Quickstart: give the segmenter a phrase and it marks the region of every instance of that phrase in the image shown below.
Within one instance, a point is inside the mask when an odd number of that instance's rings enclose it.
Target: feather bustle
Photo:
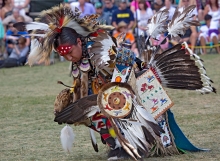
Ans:
[[[154,60],[156,61],[160,61],[160,59],[161,59],[170,53],[173,53],[181,49],[182,47],[182,45],[180,44],[176,44],[176,45],[163,52],[160,54],[156,54]]]

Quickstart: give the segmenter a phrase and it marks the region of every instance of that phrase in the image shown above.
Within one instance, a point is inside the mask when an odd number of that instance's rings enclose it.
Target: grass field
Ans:
[[[71,86],[71,77],[68,76],[68,62],[54,64],[50,66],[36,66],[31,68],[25,67],[6,69],[0,69],[0,161],[15,161],[19,160],[26,161],[32,161],[36,160],[41,161],[65,161],[69,160],[76,161],[94,161],[98,160],[103,161],[107,159],[106,154],[107,148],[101,142],[97,134],[97,139],[99,142],[99,153],[94,152],[91,144],[87,128],[82,126],[78,127],[73,127],[76,134],[76,140],[73,148],[73,152],[69,154],[64,153],[61,146],[59,138],[60,131],[64,126],[53,122],[54,117],[53,112],[53,104],[55,97],[64,87],[55,83],[58,79]],[[194,91],[168,90],[168,93],[175,104],[172,109],[175,115],[176,120],[183,131],[190,140],[198,147],[211,149],[210,152],[189,153],[182,155],[160,158],[148,158],[145,160],[154,161],[166,160],[177,161],[194,160],[205,161],[220,160],[220,94],[199,95]],[[208,75],[212,78],[215,83],[214,85],[219,92],[220,90],[220,55],[214,54],[202,56]]]

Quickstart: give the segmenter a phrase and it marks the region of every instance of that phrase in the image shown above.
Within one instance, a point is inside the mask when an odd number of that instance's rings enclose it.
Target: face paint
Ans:
[[[80,38],[79,40],[78,38],[77,43],[76,45],[61,45],[57,48],[57,52],[67,60],[70,61],[75,62],[79,62],[77,61],[81,60],[82,56],[82,44]]]

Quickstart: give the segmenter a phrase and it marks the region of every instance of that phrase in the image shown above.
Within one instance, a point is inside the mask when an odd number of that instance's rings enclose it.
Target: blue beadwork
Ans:
[[[136,57],[134,53],[134,52],[131,51],[131,50],[124,47],[120,48],[119,49],[118,47],[117,52],[116,64],[121,65],[128,66],[132,66],[135,62]]]

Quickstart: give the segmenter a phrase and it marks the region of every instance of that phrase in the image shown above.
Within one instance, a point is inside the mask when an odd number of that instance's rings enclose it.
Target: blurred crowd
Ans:
[[[139,55],[138,50],[138,35],[143,35],[147,38],[147,23],[155,13],[161,10],[168,9],[169,11],[169,16],[168,21],[171,20],[177,7],[180,12],[186,7],[190,5],[196,5],[195,10],[190,14],[194,15],[191,19],[196,19],[200,21],[201,26],[197,27],[191,26],[181,38],[179,42],[187,41],[194,52],[195,46],[201,46],[201,54],[207,54],[206,48],[207,44],[211,44],[216,48],[216,52],[220,54],[219,41],[220,36],[219,32],[220,16],[219,0],[77,0],[64,0],[64,2],[74,10],[76,6],[82,12],[81,16],[90,15],[95,13],[100,15],[99,18],[100,22],[105,24],[114,26],[115,30],[111,32],[112,36],[116,37],[123,32],[127,33],[125,39],[126,43],[130,45],[132,51]],[[29,15],[30,0],[0,0],[0,68],[3,67],[24,65],[29,52],[30,42],[30,38],[25,31],[19,31],[13,27],[13,24],[17,22],[30,22],[34,20]],[[177,44],[177,40],[169,40],[160,47],[164,50],[166,49],[171,45]],[[158,41],[152,40],[153,45],[157,45],[163,39],[164,35],[158,35]],[[8,63],[10,65],[4,65]]]
[[[0,68],[6,67],[10,67],[23,66],[26,62],[27,57],[29,52],[30,44],[30,37],[29,37],[27,32],[25,31],[19,31],[15,28],[13,26],[15,23],[20,22],[32,22],[33,20],[32,18],[28,16],[30,0],[0,0]]]

